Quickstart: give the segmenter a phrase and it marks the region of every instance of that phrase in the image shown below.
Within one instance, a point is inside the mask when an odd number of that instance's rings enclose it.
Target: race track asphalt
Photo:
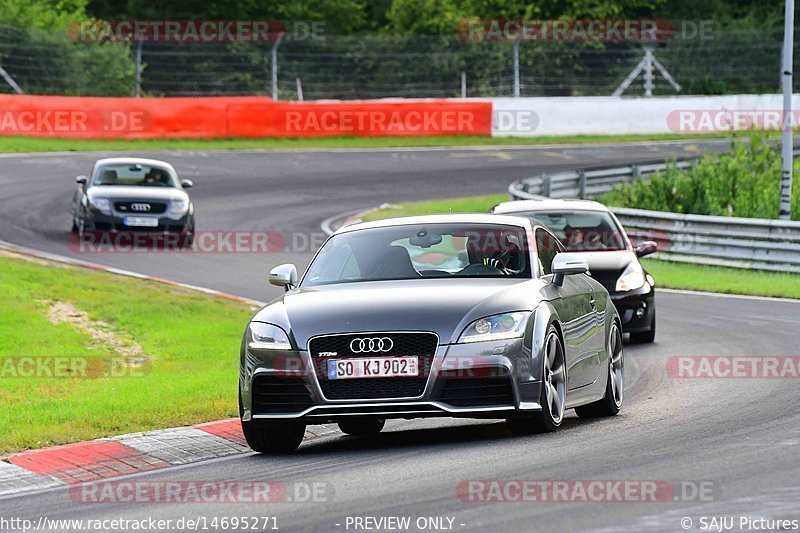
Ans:
[[[249,454],[136,476],[137,480],[272,480],[287,483],[327,483],[328,501],[261,504],[87,504],[76,502],[64,488],[0,500],[0,516],[26,518],[154,518],[275,516],[282,531],[347,531],[347,516],[452,517],[455,531],[568,531],[575,530],[682,531],[681,518],[690,517],[696,532],[703,516],[770,518],[800,518],[800,392],[798,379],[676,379],[667,370],[667,361],[674,356],[766,356],[799,355],[800,303],[664,292],[658,295],[659,331],[655,345],[626,345],[626,396],[623,411],[613,419],[585,421],[570,413],[557,434],[514,438],[501,422],[460,420],[391,421],[377,438],[361,439],[335,434],[305,443],[296,454],[278,458]],[[470,150],[416,150],[146,154],[172,161],[183,177],[192,178],[200,230],[265,230],[308,236],[319,232],[319,221],[330,215],[389,202],[504,192],[511,179],[547,170],[657,159],[704,149],[703,144],[674,144]],[[290,252],[269,254],[84,254],[66,246],[73,175],[84,173],[99,154],[0,157],[0,240],[263,300],[279,293],[265,284],[268,269],[287,260],[304,266],[313,250],[298,246]],[[466,480],[656,480],[714,487],[704,501],[614,502],[543,502],[484,504],[459,499],[456,488]]]

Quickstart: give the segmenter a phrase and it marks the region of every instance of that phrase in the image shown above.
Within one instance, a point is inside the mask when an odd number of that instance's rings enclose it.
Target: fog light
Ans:
[[[645,316],[646,310],[643,308],[638,308],[635,313],[637,318],[641,319]]]

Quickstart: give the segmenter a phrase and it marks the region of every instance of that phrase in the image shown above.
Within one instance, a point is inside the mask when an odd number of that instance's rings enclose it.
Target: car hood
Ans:
[[[634,252],[630,250],[622,250],[618,251],[579,252],[575,252],[588,261],[590,271],[618,271],[623,269],[633,262],[637,262],[637,258]]]
[[[306,350],[309,337],[324,334],[393,331],[434,331],[442,344],[454,343],[467,324],[478,318],[504,312],[534,309],[543,298],[541,292],[545,284],[538,280],[486,279],[421,279],[398,281],[382,281],[336,284],[293,290],[260,311],[252,320],[273,323],[289,329],[299,347]]]
[[[183,190],[171,187],[167,188],[155,187],[133,186],[94,186],[89,189],[87,194],[91,199],[98,198],[121,199],[162,200],[166,201],[169,200],[188,199],[188,194]]]

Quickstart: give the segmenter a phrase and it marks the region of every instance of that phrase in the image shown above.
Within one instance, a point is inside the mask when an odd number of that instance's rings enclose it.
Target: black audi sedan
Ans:
[[[653,241],[640,242],[634,247],[615,215],[605,206],[597,202],[586,200],[570,200],[542,199],[504,202],[494,207],[491,211],[496,214],[523,216],[533,219],[553,232],[569,252],[579,252],[589,262],[590,276],[602,284],[609,293],[621,317],[623,331],[630,334],[630,341],[637,343],[650,343],[655,340],[656,326],[655,286],[653,277],[644,270],[638,259],[656,251],[658,245]]]
[[[171,164],[162,161],[138,158],[108,158],[99,160],[94,164],[88,176],[82,175],[74,178],[78,185],[73,196],[72,215],[72,231],[83,235],[87,232],[116,233],[130,234],[146,232],[153,237],[175,236],[182,246],[192,245],[195,226],[194,207],[186,190],[193,185],[191,180],[179,178]]]

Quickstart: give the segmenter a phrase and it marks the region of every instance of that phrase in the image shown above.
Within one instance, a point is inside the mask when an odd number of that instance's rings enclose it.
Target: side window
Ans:
[[[558,241],[547,232],[541,229],[537,229],[535,235],[536,242],[537,256],[541,269],[544,275],[548,275],[552,273],[552,261],[555,256],[560,250]]]

